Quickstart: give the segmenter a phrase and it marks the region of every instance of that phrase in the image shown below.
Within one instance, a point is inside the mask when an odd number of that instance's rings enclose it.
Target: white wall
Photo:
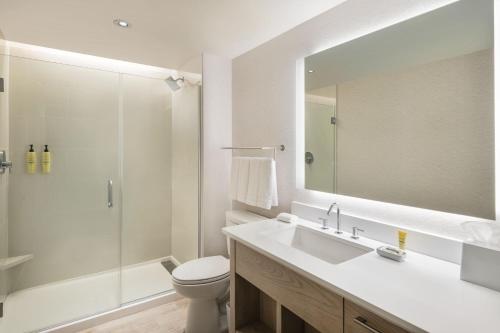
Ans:
[[[278,187],[280,207],[267,212],[259,211],[268,215],[274,215],[279,211],[289,211],[292,199],[319,205],[326,205],[336,199],[345,212],[399,225],[404,225],[439,234],[454,236],[459,235],[458,224],[468,218],[462,216],[353,198],[296,189],[295,182],[295,142],[296,121],[295,116],[297,89],[304,89],[296,82],[296,74],[302,72],[303,68],[299,60],[314,53],[431,10],[443,5],[454,2],[449,0],[414,0],[410,1],[388,0],[375,1],[369,0],[349,0],[284,34],[233,60],[233,145],[263,145],[286,144],[287,150],[278,154],[277,163],[278,171]]]
[[[221,150],[221,146],[231,146],[231,88],[231,60],[208,54],[203,54],[203,90],[202,95],[203,114],[202,118],[203,138],[202,150],[203,158],[202,209],[202,237],[203,255],[207,256],[226,253],[226,242],[221,230],[225,223],[225,211],[230,209],[231,205],[228,194],[230,174],[231,151]]]
[[[199,189],[199,169],[200,117],[201,90],[199,86],[192,86],[188,85],[173,93],[172,114],[172,226],[171,255],[181,263],[197,258],[198,251]]]

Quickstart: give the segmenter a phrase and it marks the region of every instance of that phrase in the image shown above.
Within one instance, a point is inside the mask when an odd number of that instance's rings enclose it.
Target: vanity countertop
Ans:
[[[269,257],[338,294],[353,301],[409,330],[436,333],[442,332],[465,333],[477,332],[486,333],[500,332],[500,293],[483,287],[460,280],[460,266],[446,261],[409,251],[404,262],[398,262],[383,258],[373,251],[342,263],[334,265],[265,236],[265,234],[287,228],[292,228],[293,225],[272,220],[259,222],[224,228],[222,232],[231,238]],[[356,241],[350,239],[348,233],[336,236],[331,228],[327,233],[350,241],[374,248],[385,244],[362,237]],[[298,224],[318,229],[318,224],[299,219]]]

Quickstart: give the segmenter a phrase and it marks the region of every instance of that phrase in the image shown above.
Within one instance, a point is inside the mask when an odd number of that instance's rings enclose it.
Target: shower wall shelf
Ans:
[[[29,255],[24,255],[20,256],[3,258],[0,259],[0,271],[5,271],[28,261],[34,258],[34,254],[27,254]]]

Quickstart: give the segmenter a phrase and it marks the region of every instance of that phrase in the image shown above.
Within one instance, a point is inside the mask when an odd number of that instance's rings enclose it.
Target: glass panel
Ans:
[[[177,264],[197,257],[198,201],[199,95],[199,87],[187,86],[173,93],[164,80],[154,79],[123,74],[122,78],[123,108],[123,182],[122,279],[122,302],[126,303],[171,290],[172,286],[170,273],[173,267]]]
[[[10,119],[10,151],[14,166],[9,176],[8,217],[8,256],[33,255],[33,259],[9,270],[9,291],[0,328],[0,332],[22,332],[35,330],[112,309],[120,305],[120,202],[115,202],[113,207],[108,207],[108,181],[113,180],[115,199],[119,193],[118,118],[119,100],[118,90],[119,74],[23,58],[10,57],[10,81],[8,88]],[[43,174],[41,165],[43,145],[48,145],[52,159],[50,173]],[[33,146],[37,163],[31,175],[24,159],[31,143]]]
[[[335,152],[335,111],[336,101],[334,96],[306,95],[305,112],[305,188],[318,191],[335,193]]]

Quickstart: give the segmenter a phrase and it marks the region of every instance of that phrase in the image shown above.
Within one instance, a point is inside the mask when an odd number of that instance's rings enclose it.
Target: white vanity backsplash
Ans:
[[[354,226],[361,228],[365,231],[361,236],[396,246],[398,245],[398,235],[397,231],[400,229],[408,231],[407,242],[407,249],[437,258],[458,264],[461,264],[462,241],[460,240],[439,236],[407,228],[402,228],[382,222],[345,214],[341,210],[341,229],[349,234]],[[319,227],[320,222],[319,217],[327,217],[326,213],[327,207],[323,208],[299,202],[293,201],[291,207],[291,212],[299,217],[310,221],[317,222]],[[329,216],[329,227],[335,228],[335,213]]]

